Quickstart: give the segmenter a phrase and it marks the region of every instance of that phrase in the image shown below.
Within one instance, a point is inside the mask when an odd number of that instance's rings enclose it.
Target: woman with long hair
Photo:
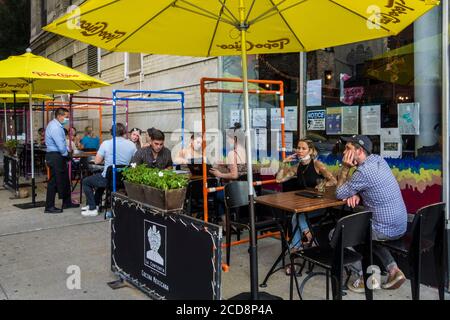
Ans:
[[[137,149],[138,150],[144,146],[142,146],[141,135],[142,131],[138,128],[132,128],[129,132],[130,135],[129,136],[130,141],[132,141],[135,145]]]
[[[312,141],[305,139],[299,139],[295,153],[285,158],[282,162],[286,164],[296,161],[299,162],[292,166],[283,166],[277,174],[276,179],[278,183],[284,182],[296,177],[296,189],[315,188],[325,186],[336,186],[337,180],[321,161],[317,159],[318,153]],[[294,251],[311,245],[313,238],[308,226],[307,219],[317,217],[323,214],[323,209],[306,214],[293,215],[292,220],[292,226],[294,233],[291,243],[291,250]],[[289,267],[285,273],[290,273]],[[299,224],[297,227],[297,219]]]

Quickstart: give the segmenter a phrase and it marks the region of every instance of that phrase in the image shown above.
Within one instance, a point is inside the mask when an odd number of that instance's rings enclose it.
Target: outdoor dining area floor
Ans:
[[[80,216],[80,209],[67,209],[61,214],[54,215],[44,214],[42,208],[22,210],[12,205],[19,203],[29,202],[31,198],[23,199],[10,199],[13,194],[9,191],[0,187],[0,299],[148,299],[148,297],[136,289],[127,287],[113,291],[106,283],[117,279],[110,271],[110,224],[108,220],[104,220],[103,215],[88,218]],[[222,298],[227,299],[243,291],[249,291],[250,286],[248,244],[243,244],[232,248],[231,255],[231,265],[229,271],[222,273]],[[271,237],[258,241],[259,282],[261,282],[280,251],[280,241]],[[282,269],[270,277],[267,288],[260,289],[288,300],[289,296],[289,278]],[[392,291],[376,290],[374,294],[374,300],[384,300],[411,299],[410,284],[408,280],[400,289]],[[325,299],[325,280],[322,275],[312,279],[305,288],[305,299]],[[67,280],[73,272],[67,269],[72,266],[79,267],[81,272],[81,289],[67,289]],[[437,289],[421,285],[421,299],[433,300],[438,298]],[[38,201],[45,199],[45,184],[38,183]],[[364,295],[349,293],[343,299],[364,299]]]

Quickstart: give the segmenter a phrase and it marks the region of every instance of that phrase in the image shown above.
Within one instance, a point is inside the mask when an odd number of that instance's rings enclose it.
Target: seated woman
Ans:
[[[328,170],[323,163],[316,159],[317,155],[317,150],[311,140],[301,139],[298,143],[297,149],[295,149],[295,153],[289,156],[282,161],[288,163],[298,160],[300,161],[294,166],[283,166],[277,174],[276,179],[278,183],[284,182],[296,176],[296,184],[298,189],[313,188],[318,187],[318,184],[323,183],[327,186],[335,186],[337,182],[336,178]],[[324,211],[319,210],[306,214],[293,215],[292,220],[292,226],[294,233],[291,243],[291,250],[298,250],[302,247],[310,246],[312,241],[312,235],[309,229],[306,219],[320,216]],[[300,223],[297,229],[297,219]],[[288,274],[290,270],[286,270]]]
[[[247,174],[246,153],[245,148],[240,141],[244,141],[240,123],[236,123],[227,133],[228,142],[231,146],[232,150],[227,154],[225,166],[220,166],[224,168],[221,171],[217,166],[209,170],[215,177],[222,179],[222,182],[227,182],[234,181]],[[216,196],[219,203],[218,210],[218,217],[222,218],[222,222],[226,225],[224,218],[224,193],[223,190],[216,193]]]
[[[133,128],[129,131],[130,137],[129,135],[131,141],[135,144],[137,150],[141,149],[143,147],[142,144],[141,137],[142,131],[138,128]]]
[[[185,148],[179,151],[179,152],[177,156],[174,161],[177,165],[183,164],[187,164],[194,163],[194,159],[200,159],[201,162],[202,154],[202,137],[200,136],[196,136],[192,133],[190,140],[189,145]]]
[[[64,127],[64,131],[66,139],[66,145],[69,152],[74,152],[75,154],[78,150],[78,149],[74,141],[69,141],[69,133],[67,129],[65,128]]]
[[[74,142],[77,149],[81,149],[81,142],[80,144],[81,137],[79,136],[75,127],[71,127],[70,129],[70,133],[72,136],[72,141]]]
[[[43,128],[39,128],[38,130],[38,134],[36,143],[40,146],[45,146],[45,129]]]

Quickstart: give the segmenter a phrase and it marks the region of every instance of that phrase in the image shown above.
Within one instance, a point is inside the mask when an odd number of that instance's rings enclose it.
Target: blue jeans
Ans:
[[[99,205],[101,200],[102,195],[107,185],[107,179],[100,174],[95,174],[84,178],[82,182],[83,190],[86,196],[87,205],[89,205],[89,210],[93,210],[96,209],[96,205]],[[95,189],[95,194],[93,193]]]
[[[301,247],[301,239],[304,232],[309,231],[309,227],[306,219],[318,217],[323,214],[323,210],[319,211],[318,211],[305,214],[294,214],[292,217],[292,230],[294,233],[290,244],[290,248],[297,248]],[[297,221],[298,220],[299,225],[297,228]]]
[[[377,244],[378,243],[373,243],[373,249],[372,247],[373,252],[380,260],[385,270],[389,272],[391,270],[398,267],[397,264],[389,250],[385,247]],[[380,242],[383,241],[389,241],[396,240],[402,237],[403,235],[392,237],[387,236],[377,231],[372,229],[372,240]],[[362,264],[361,261],[358,261],[350,265],[350,269],[354,272],[358,274],[359,276],[363,276]],[[331,229],[329,236],[330,241],[335,229]],[[350,249],[356,251],[352,248],[348,248]]]

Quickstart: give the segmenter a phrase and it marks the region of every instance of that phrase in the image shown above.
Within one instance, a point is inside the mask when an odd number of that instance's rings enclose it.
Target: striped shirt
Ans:
[[[164,169],[173,165],[172,159],[171,157],[171,153],[169,149],[165,147],[159,152],[156,158],[153,157],[153,153],[151,147],[146,147],[138,150],[132,158],[131,163],[135,163],[138,165],[143,164],[147,164],[148,167],[153,168]]]
[[[336,197],[339,199],[345,199],[357,194],[359,194],[363,202],[364,207],[372,212],[372,229],[389,237],[395,237],[403,235],[406,231],[407,223],[407,212],[398,183],[386,161],[378,155],[372,154],[359,166],[348,181],[336,189]]]

